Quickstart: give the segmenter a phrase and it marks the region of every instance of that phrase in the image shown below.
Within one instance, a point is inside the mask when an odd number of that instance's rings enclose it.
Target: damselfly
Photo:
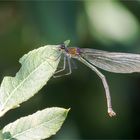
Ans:
[[[64,44],[63,44],[59,46],[59,50],[64,54],[64,64],[62,69],[57,71],[56,73],[62,72],[66,67],[66,62],[68,63],[69,71],[66,75],[68,75],[72,72],[70,60],[72,58],[76,59],[83,63],[94,71],[101,79],[105,90],[107,102],[107,107],[109,116],[114,116],[117,114],[113,111],[112,106],[110,92],[109,87],[107,81],[105,77],[96,67],[100,68],[107,71],[117,73],[127,73],[140,72],[140,55],[138,54],[127,53],[111,52],[86,48],[71,47],[69,48]],[[57,76],[53,76],[55,77],[59,77],[59,75]]]

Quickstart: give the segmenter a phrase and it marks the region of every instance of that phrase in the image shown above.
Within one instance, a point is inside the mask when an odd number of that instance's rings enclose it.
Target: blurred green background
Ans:
[[[38,0],[34,1],[0,1],[0,79],[7,75],[14,76],[20,67],[18,61],[21,56],[31,50],[47,44],[60,44],[68,39],[72,40],[70,46],[74,46],[92,48],[110,51],[118,51],[125,52],[140,53],[140,1],[95,0],[86,1],[49,1],[45,0],[41,1]],[[67,108],[71,108],[70,112],[61,130],[54,136],[49,139],[56,140],[65,139],[69,140],[74,139],[95,139],[112,138],[117,139],[124,138],[128,139],[129,138],[133,139],[140,138],[139,130],[140,130],[140,74],[136,73],[132,74],[116,74],[103,71],[102,72],[107,78],[111,93],[113,106],[114,110],[118,113],[116,118],[110,118],[107,113],[105,93],[101,81],[95,73],[85,66],[76,61],[78,69],[74,70],[71,75],[55,79],[52,78],[44,88],[36,95],[26,102],[22,104],[20,108],[9,111],[4,117],[0,119],[0,129],[10,122],[14,121],[20,117],[33,113],[40,109],[57,106]]]

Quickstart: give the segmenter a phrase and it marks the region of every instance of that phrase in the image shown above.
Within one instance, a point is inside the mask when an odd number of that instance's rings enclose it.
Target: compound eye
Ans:
[[[65,45],[63,43],[60,47],[61,49],[65,49]]]

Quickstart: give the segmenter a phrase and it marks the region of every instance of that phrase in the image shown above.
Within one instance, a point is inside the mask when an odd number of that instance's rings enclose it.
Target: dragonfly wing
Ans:
[[[125,73],[140,72],[140,55],[138,54],[124,53],[110,52],[98,50],[92,49],[88,49],[84,48],[79,50],[81,50],[81,51],[80,55],[89,62],[97,67],[98,67],[107,71],[117,73]]]

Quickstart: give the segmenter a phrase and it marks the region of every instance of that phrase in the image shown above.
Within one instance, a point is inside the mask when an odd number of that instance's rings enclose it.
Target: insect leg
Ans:
[[[66,56],[64,56],[63,64],[63,68],[55,72],[55,74],[56,74],[65,70],[66,66]]]
[[[110,117],[114,116],[117,114],[113,111],[112,107],[111,98],[109,88],[106,78],[98,69],[95,68],[97,67],[93,67],[92,70],[94,70],[96,73],[101,79],[105,90],[106,96],[107,101],[108,113]]]
[[[69,72],[64,75],[70,75],[72,72],[70,60],[72,58],[67,57],[68,63]]]
[[[62,75],[54,75],[56,74],[61,72],[65,70],[66,68],[66,56],[64,54],[63,67],[63,68],[55,72],[55,74],[54,73],[53,78],[61,77]]]
[[[55,74],[57,74],[65,70],[66,68],[66,64],[68,60],[68,66],[69,72],[64,74],[58,75],[53,75],[54,78],[63,77],[61,76],[70,75],[72,72],[71,67],[70,58],[68,56],[64,56],[64,59],[63,68],[55,72]]]
[[[96,72],[96,73],[101,79],[105,90],[107,102],[108,113],[110,117],[114,116],[117,114],[113,111],[112,107],[111,98],[108,84],[106,79],[104,75],[95,67],[86,60],[83,58],[81,56],[79,60],[84,63],[84,64],[90,68],[95,72]]]

